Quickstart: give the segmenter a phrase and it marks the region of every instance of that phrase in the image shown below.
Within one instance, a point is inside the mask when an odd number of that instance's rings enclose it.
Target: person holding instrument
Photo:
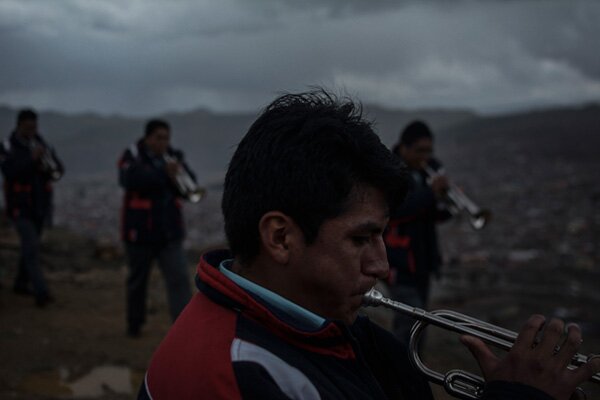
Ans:
[[[428,383],[410,366],[405,346],[390,333],[358,314],[365,293],[380,279],[385,279],[389,272],[382,235],[392,206],[400,204],[407,188],[407,174],[400,161],[388,151],[352,102],[318,90],[306,93],[282,95],[269,105],[254,122],[233,155],[225,179],[222,207],[230,250],[211,251],[201,256],[196,281],[199,290],[178,318],[153,356],[137,399],[433,399]],[[463,339],[476,354],[489,381],[484,399],[565,399],[600,366],[600,360],[593,360],[573,373],[560,364],[575,351],[582,334],[577,326],[570,326],[568,340],[555,357],[538,363],[558,338],[552,334],[543,334],[539,345],[532,349],[531,332],[542,326],[542,319],[532,319],[520,335],[521,346],[515,346],[508,359],[496,360],[476,337]],[[559,328],[560,321],[552,321],[548,327]]]
[[[167,289],[170,315],[174,321],[190,299],[191,295],[188,272],[182,245],[184,237],[184,225],[182,211],[182,199],[187,197],[178,184],[178,176],[185,173],[189,181],[195,183],[195,176],[185,162],[182,153],[170,147],[170,125],[163,120],[153,119],[146,124],[144,137],[125,151],[118,164],[119,170],[119,183],[125,190],[121,228],[122,239],[125,243],[128,261],[129,271],[126,283],[127,291],[127,334],[132,337],[138,337],[145,321],[146,309],[146,292],[152,261],[157,258]]]
[[[20,261],[13,289],[17,294],[34,295],[36,305],[41,308],[55,300],[51,295],[40,264],[40,243],[44,225],[51,221],[53,188],[52,182],[61,178],[64,172],[64,167],[54,151],[46,142],[38,131],[38,116],[32,109],[23,109],[18,113],[16,129],[0,148],[0,166],[4,175],[4,186],[7,217],[11,219],[18,233],[20,241]]]
[[[401,134],[399,143],[394,146],[392,151],[407,166],[410,177],[410,188],[407,197],[392,213],[384,238],[391,273],[388,280],[391,296],[399,301],[420,308],[427,308],[431,275],[438,274],[441,263],[441,255],[438,243],[436,224],[449,219],[452,215],[450,211],[442,205],[449,187],[448,179],[442,173],[429,177],[424,168],[432,161],[433,147],[433,134],[427,125],[421,121],[413,121],[405,127]],[[413,323],[411,319],[401,315],[394,315],[394,331],[398,337],[407,340]]]

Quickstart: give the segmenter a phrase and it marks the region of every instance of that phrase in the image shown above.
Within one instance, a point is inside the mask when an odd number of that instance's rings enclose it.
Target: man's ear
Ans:
[[[292,218],[279,211],[269,211],[263,215],[258,224],[260,238],[262,247],[268,256],[278,263],[283,264],[288,264],[290,256],[290,249],[296,246],[298,240],[303,240],[302,232]]]

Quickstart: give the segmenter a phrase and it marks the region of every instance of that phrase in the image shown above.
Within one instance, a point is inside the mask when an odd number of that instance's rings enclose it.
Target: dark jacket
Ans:
[[[121,236],[125,242],[146,244],[157,243],[163,243],[183,239],[185,234],[182,213],[182,197],[166,172],[164,158],[159,156],[153,156],[146,149],[142,139],[124,151],[118,163],[119,173],[119,182],[125,191],[122,211]],[[182,152],[169,148],[167,154],[177,159],[195,180],[194,176],[184,162]]]
[[[52,212],[52,178],[49,173],[43,170],[39,160],[33,160],[31,147],[14,132],[3,142],[0,148],[0,165],[4,178],[4,190],[7,216],[12,219],[21,217],[28,218],[41,222],[49,219]],[[62,175],[64,167],[54,152],[51,149]],[[40,135],[36,135],[35,139],[43,146],[49,147]]]
[[[139,395],[140,399],[289,399],[433,399],[429,386],[410,366],[405,349],[398,344],[393,335],[362,317],[350,328],[341,323],[327,321],[316,330],[311,330],[272,309],[269,305],[245,291],[220,273],[217,267],[223,259],[231,256],[224,250],[204,255],[198,268],[197,284],[200,290],[180,315],[154,355]]]
[[[226,251],[213,251],[202,256],[196,280],[199,290],[178,318],[153,356],[138,395],[139,400],[190,399],[292,399],[303,400],[334,399],[429,400],[433,399],[429,384],[410,364],[406,347],[391,334],[364,317],[359,317],[351,327],[328,319],[316,330],[305,327],[297,320],[274,309],[260,298],[249,293],[223,275],[217,268],[221,261],[232,256]],[[492,382],[485,388],[483,400],[551,400],[547,395],[534,388],[516,383]]]
[[[450,218],[450,213],[443,209],[438,209],[436,199],[433,191],[427,183],[424,173],[417,171],[411,171],[412,179],[412,185],[404,202],[392,212],[388,226],[384,234],[384,240],[386,245],[388,260],[391,270],[391,284],[418,285],[422,282],[426,281],[431,273],[437,273],[441,264],[441,254],[439,248],[436,229],[436,223]]]

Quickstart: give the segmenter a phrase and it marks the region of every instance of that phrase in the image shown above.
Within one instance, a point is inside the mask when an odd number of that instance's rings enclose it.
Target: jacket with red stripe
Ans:
[[[146,149],[142,139],[128,148],[124,152],[118,163],[119,173],[119,183],[125,189],[121,218],[121,237],[125,242],[146,244],[161,243],[183,239],[185,234],[182,212],[182,197],[166,172],[164,159],[159,156],[153,156]],[[168,153],[171,157],[176,158],[194,179],[193,173],[184,162],[182,152],[169,148]]]
[[[3,142],[0,147],[0,165],[4,178],[4,191],[7,216],[12,219],[21,217],[33,219],[41,222],[49,218],[52,211],[52,179],[50,175],[42,170],[39,161],[33,160],[31,148],[14,131],[10,137]],[[45,142],[40,135],[36,135],[35,140],[46,146]],[[64,167],[54,153],[60,169],[64,173]]]
[[[221,250],[204,254],[200,262],[196,280],[199,291],[179,316],[153,356],[138,395],[138,400],[235,399],[286,399],[307,400],[334,399],[429,400],[433,399],[429,384],[409,364],[407,349],[394,336],[363,317],[359,317],[351,327],[327,319],[319,328],[308,328],[301,320],[283,312],[237,285],[219,271],[218,267],[222,261],[231,257],[228,251]],[[534,388],[516,383],[495,381],[486,386],[483,400],[552,400],[546,394]]]
[[[422,172],[412,171],[413,183],[404,202],[392,212],[388,225],[384,234],[384,240],[386,245],[388,260],[391,271],[392,284],[399,283],[406,285],[416,284],[427,280],[431,273],[437,273],[441,262],[441,254],[439,249],[436,228],[436,223],[447,219],[451,216],[448,211],[438,209],[436,198],[432,189],[426,182],[426,178]]]
[[[410,368],[405,350],[391,334],[362,317],[351,327],[332,321],[326,321],[318,328],[308,328],[296,318],[284,314],[232,282],[217,269],[221,261],[231,256],[225,250],[204,254],[198,268],[197,282],[200,292],[195,295],[179,317],[153,356],[139,395],[139,399],[291,399],[432,399],[429,385]]]

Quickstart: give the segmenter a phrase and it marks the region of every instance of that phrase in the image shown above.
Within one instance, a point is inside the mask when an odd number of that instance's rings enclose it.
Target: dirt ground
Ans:
[[[35,307],[33,298],[13,293],[12,285],[18,253],[18,241],[11,229],[5,226],[0,229],[0,398],[24,400],[75,399],[127,399],[134,398],[152,353],[170,327],[164,290],[158,270],[154,269],[149,290],[149,316],[141,338],[133,339],[125,336],[124,295],[125,263],[118,249],[103,246],[61,229],[54,229],[45,235],[42,260],[56,302],[43,309]],[[491,290],[498,282],[511,281],[510,269],[497,276],[482,275],[476,264],[462,265],[460,277],[447,282],[442,281],[436,284],[432,308],[452,308],[511,329],[518,329],[518,324],[534,311],[550,315],[557,315],[586,322],[585,330],[589,333],[584,350],[588,352],[600,349],[600,318],[597,312],[600,301],[597,296],[585,300],[562,291],[549,289],[536,294],[534,288],[539,271],[531,273],[531,281],[523,283],[525,290],[510,284]],[[458,336],[431,331],[426,335],[427,349],[424,359],[434,368],[442,370],[459,367],[477,371],[475,363],[458,342]],[[577,278],[584,286],[597,287],[597,273]],[[193,275],[198,254],[189,254],[190,281]],[[434,386],[436,399],[450,399],[439,386]],[[600,398],[598,389],[592,387],[590,400]],[[557,286],[564,282],[564,277],[556,276]]]
[[[125,335],[124,308],[125,301],[124,284],[126,269],[122,259],[100,260],[94,257],[90,243],[75,237],[65,237],[77,250],[69,257],[67,249],[53,246],[53,241],[61,239],[65,232],[50,233],[44,243],[43,264],[47,271],[46,276],[56,302],[42,309],[36,307],[32,297],[14,294],[12,288],[17,251],[12,233],[4,229],[0,255],[1,276],[0,303],[0,399],[44,399],[67,398],[126,399],[134,397],[150,357],[170,326],[161,279],[157,269],[153,273],[149,293],[149,316],[141,338],[131,339]],[[193,265],[190,263],[190,280],[193,274]]]

